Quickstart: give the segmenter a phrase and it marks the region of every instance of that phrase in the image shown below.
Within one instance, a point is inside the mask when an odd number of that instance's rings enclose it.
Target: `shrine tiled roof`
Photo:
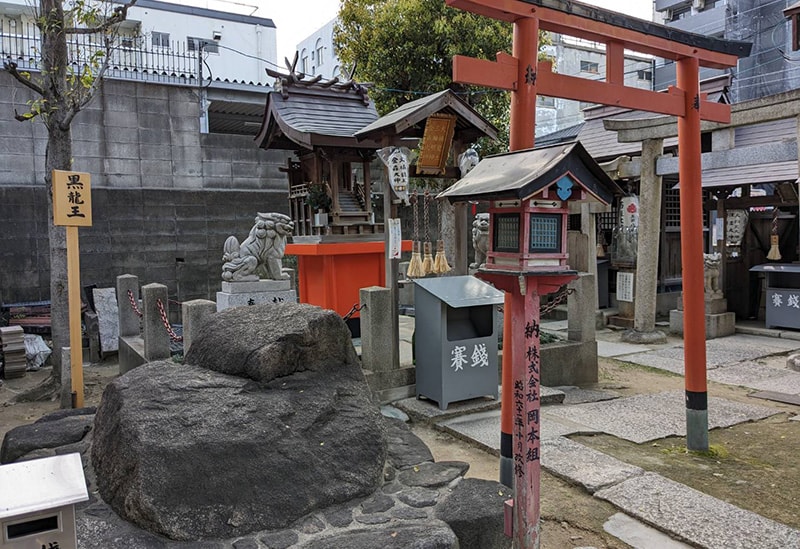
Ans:
[[[368,97],[366,87],[350,80],[342,82],[337,78],[325,80],[318,76],[311,78],[295,73],[283,74],[268,70],[269,75],[277,77],[275,91],[268,94],[261,127],[256,140],[260,148],[268,149],[310,150],[318,146],[377,149],[378,145],[371,140],[359,141],[354,137],[355,133],[377,119],[378,115],[373,102]]]

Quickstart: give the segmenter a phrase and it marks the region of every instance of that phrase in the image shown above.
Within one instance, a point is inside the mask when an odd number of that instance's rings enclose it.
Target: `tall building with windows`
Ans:
[[[782,11],[796,2],[792,0],[655,0],[656,19],[668,26],[709,36],[751,42],[753,46],[751,56],[740,60],[737,68],[725,71],[705,68],[701,69],[701,81],[724,73],[731,75],[730,101],[736,103],[791,90],[800,87],[800,53],[791,51],[791,25]],[[656,89],[663,89],[675,83],[675,65],[672,61],[658,60],[654,75]]]
[[[324,78],[332,78],[336,76],[341,76],[341,65],[333,46],[333,31],[337,19],[334,18],[323,26],[297,44],[297,49],[299,57],[297,69],[308,75],[320,75]]]
[[[559,73],[591,79],[601,79],[605,78],[606,60],[604,45],[564,35],[551,35],[552,44],[544,47],[544,52],[553,59],[553,70]],[[580,124],[584,119],[584,110],[593,104],[557,98],[538,96],[536,132],[537,136],[545,135]],[[652,89],[654,58],[644,55],[626,51],[624,67],[626,85],[647,89]]]

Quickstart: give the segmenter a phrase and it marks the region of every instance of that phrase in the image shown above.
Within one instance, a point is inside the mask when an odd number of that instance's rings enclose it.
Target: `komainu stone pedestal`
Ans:
[[[234,307],[272,303],[297,302],[296,290],[292,289],[290,280],[262,280],[256,281],[232,282],[222,281],[222,291],[217,292],[217,312]]]
[[[731,312],[727,312],[727,300],[724,298],[718,298],[705,301],[705,322],[706,340],[735,334],[735,313]],[[683,336],[683,322],[684,316],[682,295],[678,302],[678,309],[670,311],[670,333]]]

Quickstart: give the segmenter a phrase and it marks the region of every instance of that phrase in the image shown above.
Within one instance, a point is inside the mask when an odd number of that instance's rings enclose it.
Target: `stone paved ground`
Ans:
[[[587,492],[611,503],[624,513],[610,521],[604,527],[634,547],[687,547],[672,538],[677,538],[698,547],[720,548],[777,549],[800,548],[800,531],[735,506],[659,475],[631,465],[565,437],[576,434],[604,433],[639,443],[652,441],[674,435],[685,436],[685,408],[683,392],[674,390],[607,400],[609,391],[592,396],[591,392],[577,393],[570,399],[570,388],[564,388],[566,395],[562,403],[542,406],[542,466],[548,472],[584,488]],[[785,354],[800,349],[800,333],[761,332],[711,340],[707,344],[708,380],[756,390],[800,394],[800,374],[785,367]],[[667,344],[642,346],[620,343],[615,332],[601,331],[598,335],[598,355],[683,375],[683,348],[681,339],[670,338]],[[456,416],[438,417],[436,413],[421,413],[440,428],[495,453],[499,453],[500,411],[484,409]],[[712,396],[709,400],[709,425],[712,429],[770,417],[779,411],[756,400],[746,404]],[[795,420],[800,427],[800,407],[789,407]],[[558,324],[550,324],[547,328],[556,333],[565,328]],[[764,337],[764,333],[789,337]]]

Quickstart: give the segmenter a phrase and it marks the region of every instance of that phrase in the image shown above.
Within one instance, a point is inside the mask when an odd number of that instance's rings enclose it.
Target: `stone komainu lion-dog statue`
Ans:
[[[722,257],[721,253],[713,253],[709,254],[704,254],[704,262],[705,300],[717,299],[723,297],[723,293],[720,287],[720,265]]]
[[[276,280],[286,279],[290,276],[282,271],[282,261],[288,237],[293,232],[294,224],[289,216],[279,213],[257,213],[255,223],[246,239],[240,244],[235,236],[229,236],[224,245],[222,276],[223,281],[256,281],[262,278]]]
[[[489,213],[477,213],[473,222],[472,237],[473,246],[475,253],[475,261],[470,266],[470,268],[480,268],[486,261],[486,256],[488,249],[489,225]]]

